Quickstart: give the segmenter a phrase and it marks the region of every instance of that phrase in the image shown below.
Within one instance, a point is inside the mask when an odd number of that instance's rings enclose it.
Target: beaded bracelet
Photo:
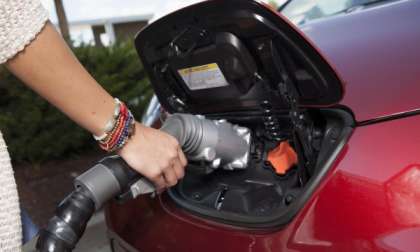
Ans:
[[[113,127],[115,127],[116,121],[117,118],[120,112],[120,107],[121,103],[119,99],[118,98],[114,98],[115,106],[113,116],[107,123],[104,129],[104,133],[100,136],[93,135],[94,139],[97,141],[102,141],[107,137],[109,132],[112,131]]]
[[[135,120],[132,114],[123,102],[121,102],[117,99],[115,99],[115,108],[113,117],[109,121],[105,127],[105,132],[100,136],[94,136],[95,140],[97,140],[100,147],[104,150],[108,152],[112,152],[122,148],[124,146],[134,133],[135,129]]]

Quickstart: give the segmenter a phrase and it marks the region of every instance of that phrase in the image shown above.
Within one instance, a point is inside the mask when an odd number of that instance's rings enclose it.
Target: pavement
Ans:
[[[104,214],[102,210],[93,216],[89,222],[86,230],[84,235],[79,242],[74,252],[84,252],[88,251],[101,252],[112,252],[109,243],[106,232],[106,228]],[[35,239],[30,242],[24,246],[22,252],[33,252],[35,247],[36,240]]]
[[[63,160],[55,160],[46,162],[35,169],[32,164],[23,163],[14,165],[16,179],[18,186],[20,199],[23,207],[28,213],[36,225],[43,227],[54,214],[55,207],[74,189],[73,182],[74,178],[78,176],[94,165],[99,160],[103,158],[103,153],[95,152],[87,153],[76,158],[71,158]],[[93,216],[89,222],[85,233],[74,251],[81,252],[111,252],[108,242],[104,215],[102,210]],[[34,240],[23,249],[24,252],[30,251],[34,251],[36,240]]]
[[[109,243],[108,236],[107,238],[105,219],[103,211],[99,211],[91,219],[88,224],[87,228],[84,235],[79,242],[74,252],[84,252],[88,251],[103,252],[112,252]]]

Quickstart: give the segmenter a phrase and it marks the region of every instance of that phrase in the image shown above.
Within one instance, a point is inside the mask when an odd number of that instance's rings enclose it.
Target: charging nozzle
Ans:
[[[178,141],[189,160],[196,161],[203,161],[208,162],[211,171],[220,168],[228,170],[244,169],[248,166],[251,140],[251,131],[247,128],[232,124],[224,120],[213,120],[207,119],[203,116],[187,114],[175,114],[168,117],[160,129],[175,137]]]

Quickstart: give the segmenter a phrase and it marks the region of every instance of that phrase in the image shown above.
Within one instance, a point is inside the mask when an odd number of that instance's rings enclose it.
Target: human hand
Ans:
[[[154,183],[158,191],[175,185],[184,175],[184,169],[187,164],[187,160],[177,140],[170,135],[161,131],[147,127],[139,123],[136,123],[135,133],[127,143],[118,153],[127,163],[131,167]]]

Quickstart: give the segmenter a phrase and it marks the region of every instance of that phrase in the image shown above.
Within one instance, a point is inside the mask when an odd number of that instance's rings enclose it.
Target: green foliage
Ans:
[[[14,161],[28,161],[34,163],[40,163],[47,160],[64,158],[75,155],[92,148],[96,145],[89,133],[76,125],[35,93],[27,88],[23,84],[4,68],[0,68],[0,128],[8,144],[11,155]],[[134,47],[131,43],[126,42],[107,47],[81,46],[73,49],[76,56],[86,68],[103,87],[114,96],[127,103],[136,118],[140,118],[147,101],[152,93],[148,80],[145,76],[142,66],[135,51]]]

